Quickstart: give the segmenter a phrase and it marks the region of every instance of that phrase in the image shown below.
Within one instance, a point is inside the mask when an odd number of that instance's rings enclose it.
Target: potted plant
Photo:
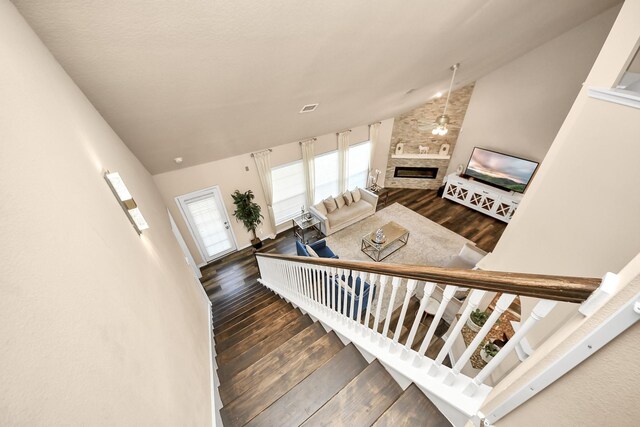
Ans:
[[[480,355],[483,360],[487,363],[489,363],[491,359],[497,355],[501,348],[493,342],[489,341],[481,348]]]
[[[481,311],[480,309],[476,309],[476,310],[472,312],[466,324],[468,328],[475,332],[479,332],[482,327],[488,319],[490,315],[490,313],[486,311]]]
[[[235,190],[232,196],[236,209],[233,213],[237,221],[242,222],[243,226],[253,235],[251,242],[252,246],[256,249],[258,249],[262,246],[262,242],[257,236],[255,231],[258,225],[262,223],[263,216],[261,213],[261,207],[253,201],[255,197],[251,189],[243,193],[237,190]]]

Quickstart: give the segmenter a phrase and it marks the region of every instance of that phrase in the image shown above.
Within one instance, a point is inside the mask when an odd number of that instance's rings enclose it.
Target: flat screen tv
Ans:
[[[538,166],[537,162],[516,157],[476,147],[475,146],[465,172],[465,176],[469,177],[495,187],[514,192],[523,193],[527,187]]]

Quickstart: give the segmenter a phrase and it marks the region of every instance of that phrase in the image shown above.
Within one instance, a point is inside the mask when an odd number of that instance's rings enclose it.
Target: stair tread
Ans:
[[[224,360],[229,360],[234,358],[246,351],[258,343],[270,337],[270,335],[274,334],[295,319],[303,315],[296,309],[295,309],[276,319],[270,324],[265,325],[232,346],[218,352],[218,358]]]
[[[230,304],[221,307],[213,305],[214,320],[218,320],[244,308],[267,298],[274,294],[266,289],[262,289]]]
[[[374,424],[375,427],[400,427],[404,426],[409,427],[450,427],[451,423],[447,419],[438,409],[420,390],[415,384],[411,384],[402,394],[394,404],[386,411],[382,415]]]
[[[302,425],[307,426],[370,426],[393,404],[402,393],[402,389],[376,359],[335,396]]]
[[[314,323],[303,330],[293,337],[288,341],[261,359],[250,366],[234,375],[226,384],[221,384],[219,391],[221,399],[225,404],[233,400],[249,389],[259,385],[263,378],[267,377],[273,372],[284,367],[289,363],[294,362],[304,351],[304,350],[327,333],[319,323]]]
[[[234,323],[238,321],[238,318],[243,318],[256,312],[267,306],[281,297],[273,293],[268,298],[257,301],[253,301],[252,303],[248,304],[237,310],[228,314],[224,317],[216,318],[213,321],[214,327],[220,327],[224,326],[228,323]]]
[[[217,309],[221,311],[230,306],[246,299],[250,296],[260,293],[264,293],[266,289],[261,286],[252,286],[243,288],[238,291],[231,294],[228,294],[216,299],[211,299],[213,306]]]
[[[276,311],[282,307],[289,305],[284,299],[278,299],[259,311],[250,315],[246,316],[242,319],[234,323],[230,323],[217,327],[215,330],[216,337],[221,336],[219,337],[229,336],[238,331],[262,318],[268,314]]]
[[[207,289],[209,293],[209,297],[213,304],[218,302],[227,301],[235,296],[246,292],[255,290],[259,289],[263,286],[256,282],[254,282],[246,285],[242,284],[242,285],[239,284],[235,287],[225,288],[218,286]]]
[[[236,323],[237,327],[225,328],[226,330],[220,333],[216,332],[215,335],[216,347],[219,351],[223,351],[228,348],[264,327],[268,327],[270,323],[283,316],[289,312],[295,310],[292,305],[286,304],[279,304],[271,310],[263,313],[260,319],[251,321],[248,316],[240,320]],[[265,309],[279,302],[275,301],[274,303],[269,305]],[[265,310],[260,310],[260,314]]]
[[[240,355],[230,360],[217,360],[218,366],[218,375],[221,382],[226,381],[238,372],[243,370],[252,364],[261,359],[269,353],[283,344],[298,333],[313,323],[309,316],[301,316],[287,325],[276,334],[258,343]]]
[[[366,361],[352,343],[342,349],[327,362],[290,390],[283,396],[262,412],[247,425],[251,426],[299,425],[319,409],[368,366]]]
[[[240,426],[245,424],[278,399],[331,358],[344,347],[342,343],[333,332],[326,334],[305,349],[295,361],[265,377],[259,385],[249,390],[225,406],[220,411],[224,425],[228,427]]]

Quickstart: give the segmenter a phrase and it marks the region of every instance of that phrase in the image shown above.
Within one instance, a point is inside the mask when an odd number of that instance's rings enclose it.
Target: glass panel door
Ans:
[[[185,219],[202,257],[206,261],[210,261],[236,250],[236,246],[227,215],[217,186],[208,189],[202,190],[176,198]]]

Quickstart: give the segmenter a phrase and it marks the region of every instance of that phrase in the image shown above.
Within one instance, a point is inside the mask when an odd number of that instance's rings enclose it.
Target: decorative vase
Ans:
[[[485,351],[483,347],[480,351],[480,356],[484,362],[488,363],[494,358],[485,352],[487,351]]]
[[[476,333],[479,332],[482,327],[473,322],[471,318],[468,318],[466,322],[466,326],[471,330]]]
[[[375,231],[375,239],[377,243],[381,243],[384,241],[385,237],[382,229],[381,228]]]

